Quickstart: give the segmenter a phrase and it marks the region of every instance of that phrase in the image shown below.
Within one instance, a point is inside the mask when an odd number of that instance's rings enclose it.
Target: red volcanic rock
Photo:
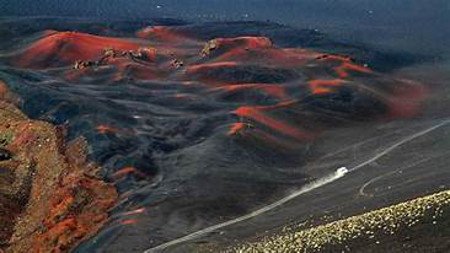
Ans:
[[[296,139],[302,141],[309,140],[313,138],[314,134],[300,128],[278,119],[277,118],[266,113],[261,109],[265,107],[242,106],[235,110],[233,113],[238,116],[253,120],[272,130],[282,134]]]
[[[333,79],[329,80],[313,80],[309,81],[309,85],[312,93],[315,94],[322,94],[331,93],[332,91],[332,87],[338,87],[342,85],[345,81],[341,79]]]
[[[204,57],[208,56],[212,54],[212,52],[224,52],[229,51],[234,48],[239,48],[245,50],[252,50],[272,47],[273,45],[272,41],[266,37],[237,37],[235,38],[218,38],[211,40],[205,44],[204,48],[202,49],[201,54]]]
[[[97,175],[99,168],[92,164],[86,162],[86,142],[81,138],[67,145],[60,130],[45,122],[30,120],[12,105],[0,99],[0,147],[11,154],[12,158],[0,161],[0,249],[4,249],[8,252],[67,252],[81,241],[91,236],[107,221],[108,211],[116,203],[117,193],[113,186],[102,181]]]
[[[341,65],[335,68],[335,70],[337,74],[340,78],[346,78],[349,76],[349,72],[351,71],[356,72],[369,74],[374,72],[368,68],[361,66],[349,62],[345,62]]]
[[[116,38],[105,37],[76,32],[55,32],[50,34],[46,34],[40,39],[30,45],[12,59],[13,64],[19,67],[25,68],[44,69],[42,68],[65,66],[71,65],[78,60],[87,61],[101,57],[104,50],[108,48],[113,48],[117,50],[136,50],[145,45],[141,42]]]
[[[195,74],[199,73],[213,69],[217,69],[233,67],[239,66],[237,62],[230,61],[225,62],[216,62],[200,64],[194,64],[188,67],[186,71],[188,75],[189,74]]]
[[[142,29],[136,32],[136,36],[140,38],[153,40],[158,42],[162,42],[174,44],[182,44],[186,45],[188,43],[195,43],[196,40],[188,36],[177,31],[170,27],[162,26],[150,26]]]
[[[18,103],[20,99],[14,93],[10,92],[8,88],[4,82],[0,80],[0,100],[1,100],[14,104],[18,104]]]
[[[132,174],[138,177],[142,178],[146,178],[146,176],[145,174],[141,172],[137,169],[133,167],[125,167],[115,172],[112,177],[116,180],[118,180],[128,175],[130,175]]]

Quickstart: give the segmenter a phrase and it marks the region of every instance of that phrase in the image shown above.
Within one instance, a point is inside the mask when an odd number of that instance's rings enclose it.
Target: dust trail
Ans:
[[[214,225],[190,234],[149,249],[144,252],[146,253],[159,252],[169,247],[177,244],[195,239],[225,227],[247,220],[262,214],[282,205],[291,200],[303,194],[333,182],[345,176],[347,173],[355,171],[377,160],[402,145],[441,127],[450,123],[450,119],[446,119],[440,123],[421,131],[407,137],[390,146],[370,159],[355,166],[350,169],[343,167],[339,168],[333,173],[318,180],[306,185],[299,190],[275,202],[255,211],[228,221]]]
[[[160,245],[150,249],[146,250],[145,253],[158,252],[163,250],[169,247],[177,244],[195,239],[225,227],[247,220],[262,214],[282,205],[291,200],[303,194],[325,185],[333,182],[343,177],[348,171],[346,167],[341,167],[331,174],[326,176],[306,185],[299,190],[279,200],[260,209],[254,211],[250,213],[225,222],[214,225],[198,231],[188,235]]]
[[[391,146],[387,148],[370,159],[355,166],[348,170],[351,172],[358,170],[358,169],[367,165],[375,161],[389,153],[398,147],[406,143],[426,134],[432,131],[450,123],[450,119],[446,119],[440,123],[421,131],[407,137],[397,142]]]

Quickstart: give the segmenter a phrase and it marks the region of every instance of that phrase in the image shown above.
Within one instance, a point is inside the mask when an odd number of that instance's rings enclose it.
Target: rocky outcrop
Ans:
[[[104,182],[97,176],[100,167],[86,161],[86,140],[80,138],[68,144],[64,143],[64,130],[48,123],[27,118],[20,110],[8,101],[13,95],[7,91],[5,84],[0,84],[0,151],[4,154],[0,160],[0,230],[0,248],[7,252],[63,252],[67,251],[97,231],[107,219],[109,210],[115,203],[117,196],[115,188],[111,185]]]

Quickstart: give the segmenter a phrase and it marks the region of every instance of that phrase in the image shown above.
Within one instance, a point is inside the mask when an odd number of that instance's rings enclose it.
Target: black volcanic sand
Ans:
[[[336,220],[449,188],[449,129],[448,68],[431,61],[437,56],[388,51],[338,41],[316,31],[296,29],[277,24],[260,22],[232,22],[191,24],[176,20],[119,21],[107,23],[81,19],[75,20],[45,18],[39,19],[1,20],[0,37],[9,39],[0,42],[0,78],[21,97],[20,107],[29,117],[62,125],[68,129],[68,140],[84,135],[89,143],[89,158],[101,165],[103,178],[114,183],[120,194],[119,204],[112,210],[109,221],[95,238],[85,241],[75,252],[89,252],[94,250],[140,252],[202,229],[246,214],[273,202],[346,166],[351,171],[338,180],[307,192],[281,206],[248,220],[233,224],[167,248],[167,252],[185,252],[202,243],[224,244],[270,233],[292,222],[315,221],[326,215]],[[212,54],[199,56],[204,44],[209,40],[222,37],[231,38],[240,36],[253,36],[235,40],[215,40],[210,45]],[[150,25],[170,26],[154,34],[143,29]],[[88,68],[73,69],[75,60],[83,60]],[[115,55],[100,59],[111,43]],[[75,31],[79,33],[59,33],[55,31]],[[254,36],[265,36],[272,41],[260,39]],[[333,80],[325,84],[313,81]],[[104,39],[113,36],[127,39]]]

